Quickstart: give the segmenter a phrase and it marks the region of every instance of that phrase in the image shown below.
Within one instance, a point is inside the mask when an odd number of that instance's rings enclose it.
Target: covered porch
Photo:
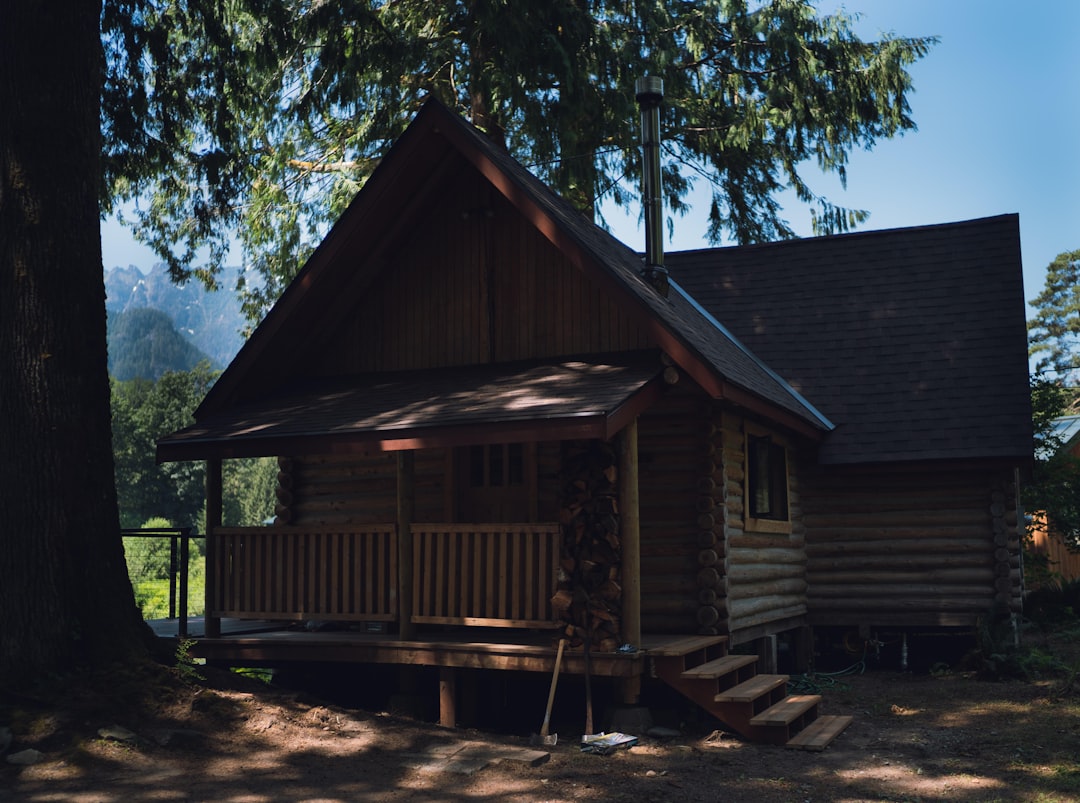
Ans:
[[[610,478],[605,500],[618,523],[609,533],[615,557],[603,569],[617,595],[611,604],[606,643],[593,642],[594,674],[628,679],[624,696],[633,699],[641,676],[640,527],[638,508],[637,417],[665,391],[664,367],[655,353],[610,355],[603,361],[478,366],[446,372],[402,372],[296,389],[210,417],[159,442],[159,460],[207,459],[206,625],[195,652],[208,659],[244,663],[290,660],[331,660],[550,672],[560,634],[578,646],[588,629],[566,610],[584,605],[576,589],[575,568],[567,564],[568,540],[580,540],[561,494],[560,443],[600,443],[611,457]],[[269,527],[231,527],[222,525],[221,484],[222,458],[285,454],[287,463],[306,463],[321,488],[349,489],[343,521],[323,520],[324,513],[292,515],[305,491],[279,487],[295,503]],[[507,485],[517,458],[519,490],[491,487],[465,501],[461,488],[475,480],[478,453],[486,479],[496,454]],[[275,630],[240,636],[222,632],[222,621],[279,622]],[[581,653],[571,653],[566,671],[585,671]],[[539,482],[536,451],[552,454]],[[340,462],[353,457],[371,462],[348,466],[344,483]]]

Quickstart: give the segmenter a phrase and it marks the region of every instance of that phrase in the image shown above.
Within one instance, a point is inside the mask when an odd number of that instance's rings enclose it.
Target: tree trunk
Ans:
[[[144,654],[148,631],[135,606],[120,539],[111,447],[103,278],[99,227],[101,46],[99,35],[100,2],[72,0],[47,4],[18,0],[6,5],[0,32],[0,259],[0,495],[0,679],[11,683],[48,672]]]

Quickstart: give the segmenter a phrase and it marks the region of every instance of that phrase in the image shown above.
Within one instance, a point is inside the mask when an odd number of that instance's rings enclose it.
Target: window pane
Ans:
[[[498,487],[504,484],[503,478],[504,474],[504,446],[500,444],[493,444],[488,447],[489,453],[489,487]]]
[[[524,484],[524,448],[522,443],[513,443],[508,445],[508,479],[507,484],[513,486],[519,486]]]
[[[470,483],[472,487],[482,487],[485,483],[485,451],[483,446],[471,446],[469,452],[469,469]]]

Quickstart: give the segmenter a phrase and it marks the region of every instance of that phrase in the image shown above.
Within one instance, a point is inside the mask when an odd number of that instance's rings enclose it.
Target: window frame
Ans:
[[[744,525],[747,532],[787,534],[792,533],[791,512],[791,471],[790,448],[788,442],[774,432],[756,426],[746,425],[744,439],[744,484]],[[757,514],[755,502],[762,469],[767,473],[769,495],[776,498],[778,491],[781,510],[775,513]],[[764,469],[759,468],[760,464],[755,462],[755,449],[760,449],[764,445],[768,460]],[[778,459],[783,466],[776,465]]]

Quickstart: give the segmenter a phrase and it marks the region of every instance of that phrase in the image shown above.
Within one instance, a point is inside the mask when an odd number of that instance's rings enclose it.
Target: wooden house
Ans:
[[[643,258],[573,210],[514,160],[437,102],[428,102],[205,399],[192,426],[159,441],[159,459],[209,461],[207,632],[196,649],[209,658],[232,661],[336,660],[440,667],[441,721],[452,725],[460,669],[552,670],[558,637],[570,639],[565,671],[614,678],[624,702],[637,701],[643,678],[665,681],[750,739],[820,746],[846,723],[819,715],[817,696],[789,696],[766,647],[813,624],[878,625],[971,624],[997,601],[1014,610],[1019,603],[1016,471],[1030,449],[1025,337],[1016,218],[670,256],[670,284],[643,273]],[[220,526],[220,461],[261,454],[280,459],[277,523],[262,529]],[[337,630],[228,635],[218,626],[222,619],[337,622]]]

